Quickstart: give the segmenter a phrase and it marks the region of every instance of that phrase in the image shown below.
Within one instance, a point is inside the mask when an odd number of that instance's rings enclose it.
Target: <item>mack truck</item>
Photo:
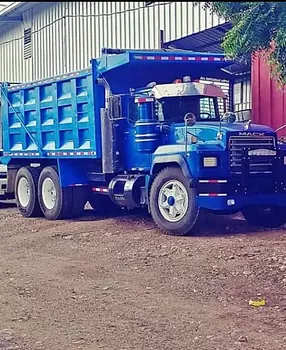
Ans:
[[[41,80],[11,86],[5,82],[1,84],[1,107],[3,150],[2,163],[7,165],[7,192],[15,197],[18,209],[25,218],[42,216],[50,220],[73,218],[81,214],[87,202],[96,210],[103,212],[118,209],[147,208],[158,228],[170,235],[185,235],[195,232],[205,211],[226,215],[241,212],[250,224],[268,227],[278,227],[286,223],[286,148],[272,128],[247,121],[241,122],[237,121],[234,113],[226,110],[226,96],[219,86],[205,82],[202,78],[219,79],[224,75],[223,68],[233,63],[222,54],[193,52],[177,50],[125,50],[104,48],[100,58],[90,60],[90,66],[86,69]]]

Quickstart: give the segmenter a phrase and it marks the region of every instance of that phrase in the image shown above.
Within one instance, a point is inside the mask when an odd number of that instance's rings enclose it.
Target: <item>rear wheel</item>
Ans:
[[[285,211],[286,213],[286,208],[273,206],[268,208],[256,207],[246,207],[242,209],[242,213],[245,218],[249,224],[253,226],[257,226],[269,228],[276,228],[281,226],[286,223],[286,218]]]
[[[21,167],[17,173],[15,181],[15,196],[17,205],[19,210],[24,217],[36,217],[41,216],[42,213],[39,205],[37,191],[37,184],[39,176],[39,169],[30,167]]]
[[[52,167],[45,167],[42,171],[39,177],[38,187],[38,191],[39,203],[43,213],[47,219],[52,220],[63,219],[72,217],[74,213],[73,206],[73,197],[72,188],[61,188],[60,183],[59,176],[56,170]]]
[[[181,169],[173,167],[169,167],[162,170],[155,178],[150,191],[150,207],[152,216],[158,227],[168,234],[181,236],[189,234],[191,231],[195,230],[198,222],[199,214],[199,209],[196,204],[195,190],[191,188],[188,180],[182,173]]]

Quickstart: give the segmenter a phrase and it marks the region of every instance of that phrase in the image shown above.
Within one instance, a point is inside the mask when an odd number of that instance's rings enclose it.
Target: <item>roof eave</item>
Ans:
[[[0,18],[7,15],[12,11],[16,9],[21,6],[24,2],[13,2],[13,3],[3,8],[0,12]]]
[[[3,28],[4,25],[12,23],[19,23],[23,22],[23,13],[41,3],[39,2],[15,2],[11,4],[10,4],[0,11],[0,28]]]

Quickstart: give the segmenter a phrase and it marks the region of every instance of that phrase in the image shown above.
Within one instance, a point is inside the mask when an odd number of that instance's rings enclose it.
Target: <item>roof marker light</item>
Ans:
[[[135,99],[135,103],[140,103],[153,102],[154,100],[154,99],[150,97],[151,98],[147,98],[140,97],[136,98]]]
[[[134,55],[133,58],[137,60],[142,60],[155,61],[159,60],[164,61],[198,61],[202,62],[215,61],[219,62],[231,60],[223,56],[217,56],[219,57],[213,56],[162,56],[156,55],[152,56],[146,55]]]
[[[191,77],[189,76],[184,76],[183,78],[183,82],[186,83],[191,82]]]

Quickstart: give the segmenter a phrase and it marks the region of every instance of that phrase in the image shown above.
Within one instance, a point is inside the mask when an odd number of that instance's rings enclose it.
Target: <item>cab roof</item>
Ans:
[[[155,98],[159,99],[166,97],[175,97],[194,96],[198,96],[217,97],[226,98],[226,96],[220,87],[213,84],[206,84],[198,82],[189,82],[187,83],[178,83],[168,84],[156,85],[152,88],[151,92]]]

